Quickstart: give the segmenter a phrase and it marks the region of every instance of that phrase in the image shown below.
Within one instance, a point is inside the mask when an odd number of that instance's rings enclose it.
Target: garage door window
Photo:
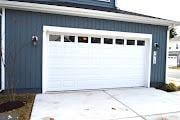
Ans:
[[[116,44],[120,45],[124,45],[124,39],[116,39]]]
[[[64,36],[64,42],[75,42],[75,36]]]
[[[88,37],[84,37],[80,36],[78,38],[78,42],[81,43],[88,43]]]
[[[127,40],[127,45],[135,45],[135,40]]]
[[[137,40],[137,45],[140,46],[145,46],[145,41],[141,40]]]
[[[101,38],[93,37],[91,37],[91,43],[99,43],[100,45],[101,41]]]
[[[113,44],[113,39],[111,38],[104,38],[104,44]]]
[[[61,41],[61,36],[59,35],[50,35],[49,37],[49,41],[56,41],[57,42]]]

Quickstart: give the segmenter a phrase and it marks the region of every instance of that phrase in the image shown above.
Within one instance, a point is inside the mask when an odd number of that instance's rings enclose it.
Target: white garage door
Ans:
[[[120,36],[116,36],[94,35],[87,34],[59,33],[49,33],[47,41],[47,53],[47,72],[46,87],[46,91],[76,90],[85,89],[111,88],[120,87],[125,87],[146,86],[147,78],[146,74],[147,68],[147,59],[148,55],[147,50],[148,45],[146,40],[140,39],[124,38]]]

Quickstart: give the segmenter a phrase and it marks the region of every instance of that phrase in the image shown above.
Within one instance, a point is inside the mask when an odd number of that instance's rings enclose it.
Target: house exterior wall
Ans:
[[[169,49],[168,47],[169,51],[168,64],[169,67],[180,67],[180,41],[176,40],[170,40],[169,45]],[[176,60],[173,60],[174,59]],[[177,62],[174,62],[175,61]]]
[[[173,55],[175,56],[169,56],[168,59],[168,67],[171,67],[169,68],[173,67],[177,67],[178,65],[178,56],[176,55],[177,56]]]
[[[125,32],[142,33],[153,34],[153,43],[158,42],[160,46],[158,50],[157,57],[157,65],[151,65],[151,86],[157,86],[161,84],[165,83],[166,56],[167,27],[163,26],[149,25],[145,24],[133,23],[117,21],[90,18],[70,16],[62,15],[51,14],[32,12],[12,10],[6,10],[6,69],[5,75],[6,79],[6,89],[11,87],[9,83],[14,83],[15,87],[21,89],[27,88],[25,89],[35,89],[41,92],[42,86],[42,47],[43,25],[52,26],[66,27],[79,28],[92,29],[103,30],[118,31]],[[37,46],[32,45],[31,39],[34,34],[39,38]],[[17,57],[11,57],[15,55]]]
[[[169,51],[180,51],[180,41],[170,41],[169,44]]]
[[[180,54],[178,54],[177,59],[177,66],[180,67]]]
[[[104,7],[115,8],[115,0],[12,0],[15,1],[19,1],[32,2],[43,3],[47,4],[51,4],[61,2],[72,3],[81,4],[90,5]]]

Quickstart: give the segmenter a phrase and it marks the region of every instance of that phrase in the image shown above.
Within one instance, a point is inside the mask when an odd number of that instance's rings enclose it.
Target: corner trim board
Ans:
[[[170,82],[168,78],[168,62],[169,48],[169,40],[170,28],[172,27],[168,28],[167,32],[167,36],[166,47],[166,69],[165,73],[166,71],[165,76],[165,83],[168,84]]]
[[[1,24],[1,37],[2,35],[1,42],[1,49],[2,53],[1,66],[1,89],[4,90],[5,88],[5,65],[4,67],[5,61],[5,8],[2,8]]]

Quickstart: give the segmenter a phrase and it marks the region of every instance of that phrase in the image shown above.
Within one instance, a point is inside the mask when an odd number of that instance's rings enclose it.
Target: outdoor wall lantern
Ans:
[[[38,37],[36,36],[32,36],[32,42],[34,46],[36,46],[38,41]]]
[[[154,47],[153,56],[153,64],[156,64],[157,62],[157,56],[158,52],[157,51],[160,47],[159,43],[155,42],[157,43],[154,43]]]
[[[155,42],[157,43],[154,43],[154,47],[157,51],[160,47],[159,43]]]

